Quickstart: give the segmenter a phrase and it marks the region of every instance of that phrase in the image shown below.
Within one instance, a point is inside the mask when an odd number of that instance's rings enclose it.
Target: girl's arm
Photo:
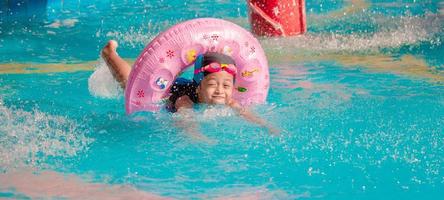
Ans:
[[[249,110],[243,107],[238,103],[234,101],[228,105],[240,113],[239,114],[247,120],[254,123],[266,128],[267,128],[272,135],[280,135],[280,131],[272,126],[272,125],[265,120],[259,117],[253,113]]]
[[[131,66],[124,60],[118,55],[116,50],[118,46],[117,42],[113,40],[110,40],[107,44],[102,50],[101,54],[103,59],[104,59],[108,66],[111,72],[114,77],[120,84],[124,90],[130,73],[131,71]]]

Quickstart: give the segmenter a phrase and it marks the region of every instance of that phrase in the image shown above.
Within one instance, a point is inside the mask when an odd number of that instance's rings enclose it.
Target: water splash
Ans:
[[[443,26],[442,24],[443,16],[439,14],[427,14],[424,16],[401,16],[397,17],[380,15],[369,13],[365,9],[361,12],[355,13],[353,15],[330,18],[323,15],[312,15],[310,25],[314,29],[322,29],[321,33],[317,33],[312,31],[304,35],[296,37],[266,39],[262,40],[264,46],[267,50],[268,47],[281,49],[290,48],[318,51],[334,50],[335,51],[374,51],[383,48],[398,48],[404,45],[410,45],[422,42],[429,42],[433,45],[439,45],[443,42],[436,35],[442,32]],[[133,48],[148,44],[158,33],[181,21],[166,21],[154,23],[150,21],[145,25],[136,28],[131,26],[128,30],[123,32],[115,31],[108,32],[106,36],[117,40],[123,44]],[[370,27],[363,27],[357,30],[349,30],[351,34],[333,32],[327,31],[332,24],[336,24],[346,29],[359,27],[359,24],[364,25],[370,25]],[[248,30],[248,24],[246,19],[233,20]],[[332,29],[337,31],[337,27]],[[351,26],[343,25],[347,24]]]
[[[103,59],[104,58],[100,58],[95,70],[88,80],[88,88],[91,94],[98,97],[109,98],[116,98],[121,97],[123,93],[122,89],[119,84],[114,78],[109,69],[106,63]]]
[[[162,30],[166,30],[169,27],[180,21],[175,22],[171,22],[167,20],[168,21],[160,22],[156,21],[156,22],[149,21],[146,25],[142,25],[137,28],[133,26],[129,27],[129,29],[123,32],[119,31],[110,31],[106,33],[106,37],[119,41],[119,43],[125,46],[132,48],[137,48],[142,47],[139,45],[146,45],[153,40],[156,35]]]
[[[296,49],[312,51],[378,51],[384,48],[398,48],[404,45],[413,45],[422,42],[429,42],[434,45],[439,45],[443,42],[437,36],[443,29],[442,20],[442,16],[429,14],[424,17],[416,16],[405,16],[397,18],[392,17],[376,16],[357,18],[358,22],[352,22],[359,24],[359,21],[370,18],[373,22],[378,31],[371,32],[364,30],[353,32],[349,34],[343,33],[326,32],[316,33],[311,33],[297,37],[267,39],[262,41],[265,48],[270,49],[282,50],[289,49],[295,50]],[[323,24],[327,21],[331,22],[331,20],[322,20],[316,24],[312,25],[325,28]],[[343,23],[350,23],[349,19]],[[334,22],[339,25],[340,20]]]
[[[36,109],[30,112],[19,109],[6,107],[0,98],[0,158],[0,171],[7,171],[10,169],[22,167],[38,167],[50,157],[69,157],[76,156],[78,152],[85,150],[92,140],[86,136],[84,131],[80,129],[77,123],[66,118],[67,117],[49,115]]]

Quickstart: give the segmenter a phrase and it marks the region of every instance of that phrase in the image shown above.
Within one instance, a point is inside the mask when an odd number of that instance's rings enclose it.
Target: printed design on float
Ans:
[[[175,56],[174,51],[170,50],[167,50],[166,55],[167,57],[171,59],[172,58]]]
[[[161,77],[159,77],[158,79],[157,77],[156,84],[159,88],[159,89],[164,90],[168,84],[169,81],[165,79],[164,79]]]
[[[242,93],[245,92],[249,91],[248,90],[247,88],[243,87],[238,87],[237,90]]]
[[[213,34],[211,37],[212,40],[214,41],[218,41],[218,40],[220,36],[216,34]]]
[[[253,46],[251,47],[250,48],[250,52],[249,50],[250,54],[254,54],[256,50],[254,46]]]
[[[222,52],[227,55],[232,56],[233,50],[230,46],[227,45],[223,47]]]
[[[145,93],[143,89],[142,89],[137,92],[137,96],[140,98],[143,98],[145,95]]]
[[[186,59],[188,64],[194,62],[197,56],[197,51],[195,49],[191,49],[187,51],[186,55]]]
[[[134,104],[138,106],[142,106],[142,105],[141,101],[137,100],[138,101],[132,101],[133,103]]]
[[[254,68],[254,69],[250,71],[246,70],[241,73],[241,76],[244,77],[251,77],[255,74],[252,73],[259,72],[259,68]]]
[[[210,42],[214,42],[216,43],[221,40],[222,40],[222,38],[219,34],[215,33],[214,33],[210,35],[208,34],[203,34],[202,37],[203,40],[206,40]]]

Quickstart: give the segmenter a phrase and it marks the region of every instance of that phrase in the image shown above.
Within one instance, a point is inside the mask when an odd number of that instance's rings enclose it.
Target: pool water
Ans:
[[[280,136],[273,136],[265,129],[247,122],[227,108],[201,106],[194,111],[197,119],[188,123],[196,123],[209,140],[201,141],[193,139],[183,130],[175,126],[175,119],[185,117],[165,112],[125,115],[123,93],[112,79],[99,55],[102,48],[110,38],[119,41],[118,54],[132,63],[145,45],[160,32],[181,21],[198,17],[214,17],[228,20],[249,29],[246,1],[142,1],[111,1],[49,1],[39,12],[17,11],[11,15],[2,4],[0,29],[0,198],[83,198],[100,197],[97,191],[84,190],[91,184],[100,184],[102,190],[124,199],[122,187],[128,187],[133,192],[144,192],[177,199],[211,199],[222,198],[269,199],[440,199],[444,186],[444,25],[444,3],[440,1],[369,1],[359,0],[329,1],[306,1],[308,31],[305,35],[291,38],[259,38],[269,60],[271,84],[267,104],[254,106],[252,110],[280,130]],[[45,176],[46,172],[53,172],[60,175],[78,177],[77,183],[85,185],[78,193],[86,196],[72,196],[60,186],[50,192],[15,184],[20,175],[30,173],[25,177],[43,180],[40,184],[54,183],[54,176]]]

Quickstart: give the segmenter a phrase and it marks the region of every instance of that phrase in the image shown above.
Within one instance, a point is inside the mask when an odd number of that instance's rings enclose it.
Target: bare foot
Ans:
[[[118,43],[114,40],[109,40],[107,44],[103,48],[101,54],[104,59],[109,59],[109,56],[113,53],[117,54],[116,50],[118,46]]]
[[[101,53],[102,58],[104,59],[108,66],[112,74],[117,81],[121,84],[122,88],[125,88],[131,69],[131,66],[118,55],[116,50],[118,46],[118,43],[114,40],[110,40],[102,50]]]

